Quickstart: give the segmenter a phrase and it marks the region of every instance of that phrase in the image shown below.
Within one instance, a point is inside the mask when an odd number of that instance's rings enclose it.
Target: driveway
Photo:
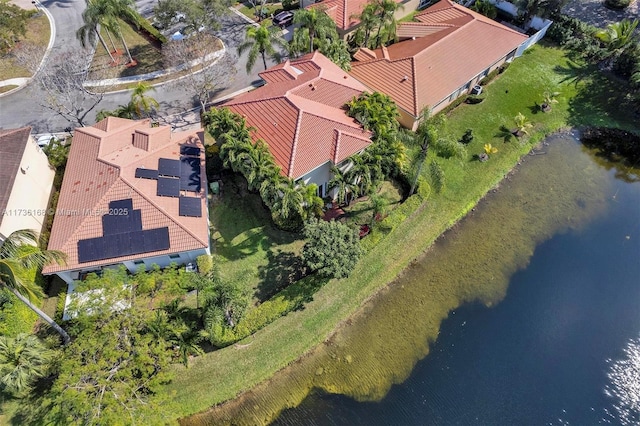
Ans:
[[[636,0],[627,8],[621,11],[617,11],[606,8],[602,0],[571,0],[563,7],[562,12],[567,15],[578,19],[591,25],[601,28],[605,28],[608,24],[620,21],[625,18],[636,19],[640,17],[640,0]]]
[[[12,94],[0,98],[0,128],[14,128],[29,125],[33,126],[34,133],[59,132],[72,125],[62,117],[39,105],[39,100],[45,95],[34,83]],[[258,74],[262,70],[258,62],[250,75],[245,72],[247,56],[238,57],[236,51],[237,46],[244,41],[245,30],[248,23],[236,14],[231,13],[221,19],[221,30],[216,34],[224,42],[228,53],[235,61],[236,71],[214,94],[215,98],[230,94],[260,81]],[[85,0],[50,0],[41,2],[53,16],[56,27],[56,36],[51,55],[70,50],[81,51],[81,47],[75,36],[76,30],[83,24],[81,14],[85,7]],[[179,83],[166,83],[157,86],[152,96],[158,100],[163,115],[180,114],[195,107],[197,103],[192,95],[185,92]],[[92,113],[104,109],[111,110],[128,102],[131,96],[128,91],[109,93]],[[148,12],[151,5],[151,1],[143,3],[143,8]]]

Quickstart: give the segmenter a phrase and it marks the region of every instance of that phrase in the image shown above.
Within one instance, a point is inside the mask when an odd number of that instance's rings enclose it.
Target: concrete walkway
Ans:
[[[619,11],[608,9],[604,4],[604,0],[571,0],[563,7],[562,12],[567,15],[578,19],[589,24],[599,28],[605,28],[608,24],[621,21],[626,18],[631,20],[640,18],[640,0],[635,0],[630,6],[623,10]]]

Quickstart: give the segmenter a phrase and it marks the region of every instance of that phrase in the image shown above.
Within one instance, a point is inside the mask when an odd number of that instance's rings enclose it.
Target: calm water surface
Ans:
[[[518,253],[506,253],[511,247],[502,245],[508,233],[494,242],[492,247],[480,246],[487,268],[496,268],[496,281],[502,273],[508,274],[506,296],[488,308],[492,301],[479,295],[483,303],[467,303],[456,309],[442,322],[436,342],[431,345],[428,356],[417,363],[406,380],[402,381],[406,367],[398,364],[398,372],[388,393],[379,402],[359,402],[355,400],[379,399],[355,392],[344,392],[352,397],[327,393],[327,387],[317,386],[298,408],[284,411],[275,422],[280,425],[392,425],[398,424],[567,425],[623,424],[614,407],[620,400],[605,394],[605,388],[614,386],[608,376],[612,363],[625,357],[624,348],[630,340],[640,337],[640,183],[630,169],[605,162],[575,143],[565,142],[562,154],[570,164],[572,156],[582,157],[583,164],[573,170],[573,178],[598,181],[597,185],[577,189],[578,196],[571,196],[580,209],[565,206],[555,217],[556,225],[546,224],[544,228],[552,230],[552,234],[535,239],[531,254],[520,246],[514,248]],[[443,241],[403,278],[408,286],[414,280],[428,281],[430,262],[435,258],[455,255],[455,241],[463,241],[480,227],[493,232],[487,221],[509,221],[499,213],[514,215],[521,213],[490,210],[498,201],[491,200]],[[488,259],[505,256],[511,261],[499,266]],[[528,191],[516,182],[504,192]],[[640,383],[640,361],[635,360],[636,376],[629,379]],[[370,315],[387,315],[382,307],[376,306]],[[360,331],[356,327],[350,338],[357,342]],[[527,219],[535,229],[538,214]],[[348,350],[350,341],[348,337],[340,344]],[[545,191],[553,191],[555,186],[551,180]],[[465,248],[473,253],[473,245]],[[557,201],[549,209],[557,208]]]

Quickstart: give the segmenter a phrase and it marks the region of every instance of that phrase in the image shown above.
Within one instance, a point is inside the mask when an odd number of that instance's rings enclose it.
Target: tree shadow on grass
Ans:
[[[257,287],[254,295],[261,303],[267,300],[280,291],[306,276],[308,272],[301,258],[293,253],[279,250],[272,251],[270,250],[267,256],[268,261],[267,265],[258,268],[258,274],[261,281]]]
[[[506,143],[512,141],[515,137],[512,130],[508,128],[504,125],[502,125],[499,129],[499,130],[494,136],[494,137],[502,139]]]

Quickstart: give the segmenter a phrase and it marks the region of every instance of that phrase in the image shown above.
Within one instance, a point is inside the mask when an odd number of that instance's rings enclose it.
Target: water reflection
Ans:
[[[430,346],[438,337],[441,323],[453,310],[469,302],[478,301],[487,306],[492,306],[504,299],[511,276],[520,269],[526,267],[537,245],[556,234],[570,230],[578,231],[595,218],[606,214],[606,199],[612,196],[611,183],[606,174],[570,136],[556,136],[532,156],[528,156],[523,167],[504,181],[497,190],[480,203],[472,214],[445,235],[420,259],[412,264],[398,280],[371,300],[349,323],[307,356],[280,372],[272,379],[232,402],[188,419],[184,424],[252,424],[269,422],[284,408],[297,406],[314,388],[324,392],[346,395],[359,401],[378,401],[386,395],[392,385],[403,382],[409,375],[417,362],[428,354]]]

